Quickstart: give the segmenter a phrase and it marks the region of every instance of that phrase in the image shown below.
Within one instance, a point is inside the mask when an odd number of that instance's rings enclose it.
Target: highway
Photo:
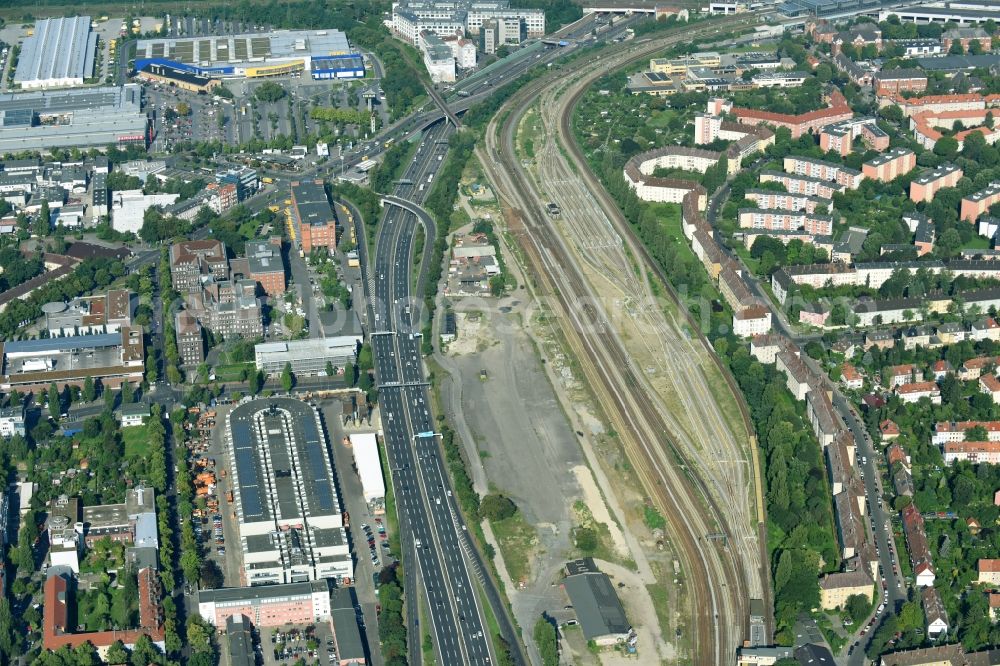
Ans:
[[[638,370],[603,305],[579,259],[555,230],[539,192],[516,155],[514,137],[519,119],[545,90],[556,89],[579,74],[565,71],[541,79],[523,88],[496,117],[505,119],[501,127],[494,121],[487,133],[487,147],[481,159],[499,193],[512,210],[508,221],[512,234],[520,240],[543,293],[556,296],[555,313],[606,416],[612,420],[645,490],[669,520],[671,544],[682,561],[689,594],[690,630],[695,664],[724,664],[747,636],[748,600],[753,595],[769,595],[766,556],[762,556],[761,511],[746,514],[746,505],[753,502],[747,488],[737,483],[739,495],[720,500],[713,486],[719,481],[686,461],[697,453],[649,386],[649,380]],[[605,73],[697,35],[709,36],[742,19],[730,19],[691,28],[687,33],[632,41],[627,49],[582,64],[581,90]],[[693,373],[688,380],[698,402],[686,406],[705,422],[694,429],[723,427],[702,402],[713,402],[710,393],[697,391],[700,377]],[[594,244],[589,254],[616,253],[612,232],[610,242]],[[568,170],[561,173],[543,173],[544,184],[564,183]],[[716,446],[715,442],[696,431],[696,446]],[[585,223],[579,215],[573,215],[572,228]],[[632,246],[628,229],[616,231]],[[645,330],[644,334],[660,336],[662,332]],[[747,538],[757,542],[747,550]],[[542,110],[552,108],[543,98]],[[707,539],[716,532],[724,538]],[[573,95],[568,95],[571,113]]]
[[[470,559],[467,535],[434,434],[420,349],[419,322],[415,315],[419,300],[410,294],[412,241],[418,218],[397,204],[385,207],[376,247],[373,271],[372,342],[384,434],[403,536],[404,551],[414,552],[420,579],[427,599],[435,647],[441,664],[475,664],[496,663],[492,642],[473,582],[474,560]],[[398,198],[419,203],[425,198],[447,151],[452,126],[440,123],[431,127],[424,135],[421,145],[394,192]],[[416,618],[409,618],[411,647],[421,643]],[[426,230],[425,246],[433,244],[435,231],[432,226]]]

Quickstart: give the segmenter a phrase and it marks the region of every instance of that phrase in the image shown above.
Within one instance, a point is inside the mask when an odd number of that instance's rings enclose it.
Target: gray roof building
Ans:
[[[574,607],[585,637],[588,641],[593,640],[600,645],[624,641],[632,629],[626,617],[621,603],[608,576],[599,571],[591,557],[569,563],[566,570],[570,573],[564,580],[563,585]]]
[[[0,151],[9,152],[55,148],[116,145],[135,143],[145,145],[148,120],[141,107],[141,88],[133,83],[119,87],[105,87],[71,90],[0,94]]]
[[[35,25],[34,34],[26,38],[22,46],[14,79],[23,89],[62,87],[80,85],[93,73],[97,38],[97,33],[91,33],[91,18],[88,16],[41,19]]]

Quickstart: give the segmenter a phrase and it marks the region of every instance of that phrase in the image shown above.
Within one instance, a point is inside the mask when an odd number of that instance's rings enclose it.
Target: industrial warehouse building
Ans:
[[[91,33],[91,18],[87,16],[39,20],[35,25],[34,33],[23,41],[13,82],[25,90],[75,86],[83,85],[85,79],[93,75],[97,38],[97,33]]]
[[[135,71],[141,72],[153,65],[165,66],[202,77],[223,78],[262,78],[307,73],[316,80],[364,78],[363,56],[352,50],[344,33],[338,30],[282,31],[266,34],[247,34],[190,38],[163,38],[140,40],[136,48]]]
[[[635,636],[626,617],[622,605],[608,576],[599,570],[591,557],[567,563],[567,575],[562,583],[577,615],[585,638],[589,641],[593,640],[599,647],[625,642]]]
[[[228,414],[226,421],[226,441],[243,558],[244,583],[251,586],[306,582],[329,578],[339,581],[353,577],[353,564],[347,540],[334,474],[318,412],[303,402],[288,397],[246,401]],[[254,618],[252,613],[241,607],[238,611]]]
[[[327,362],[337,369],[342,368],[355,361],[358,348],[363,341],[363,336],[359,334],[322,338],[314,338],[284,342],[263,343],[255,345],[255,360],[257,369],[269,375],[281,374],[287,364],[291,364],[292,372],[299,376],[315,376],[325,374]]]
[[[0,152],[15,152],[25,150],[42,150],[51,148],[104,147],[111,145],[140,144],[144,146],[147,139],[148,119],[141,106],[141,87],[135,83],[119,87],[100,87],[74,90],[44,91],[0,95]]]
[[[0,344],[0,389],[8,392],[15,389],[22,391],[45,390],[50,384],[82,386],[87,377],[100,381],[107,388],[117,388],[125,381],[136,383],[143,381],[145,356],[141,329],[123,325],[118,332],[21,341],[12,341]]]

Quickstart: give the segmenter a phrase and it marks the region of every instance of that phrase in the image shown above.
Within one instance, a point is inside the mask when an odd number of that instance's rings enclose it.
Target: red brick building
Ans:
[[[128,648],[132,648],[140,636],[146,635],[162,649],[164,645],[165,634],[162,608],[160,604],[160,590],[155,571],[148,567],[138,571],[139,609],[139,627],[133,629],[78,633],[73,632],[74,627],[69,626],[71,595],[71,581],[61,575],[55,575],[47,579],[44,586],[43,633],[42,643],[45,650],[55,651],[64,646],[74,648],[88,642],[98,649],[106,648],[116,641],[120,641]]]
[[[313,181],[292,181],[291,186],[291,203],[290,212],[294,235],[302,250],[307,253],[318,247],[336,248],[338,236],[338,223],[335,213],[328,200],[322,180]]]
[[[876,95],[886,95],[908,91],[921,92],[927,89],[928,79],[922,71],[915,69],[897,69],[893,70],[884,70],[874,75],[873,83]]]

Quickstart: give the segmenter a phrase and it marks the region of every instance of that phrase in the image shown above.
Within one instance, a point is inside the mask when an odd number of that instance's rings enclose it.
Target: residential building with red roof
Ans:
[[[888,441],[898,438],[900,434],[900,430],[897,424],[891,420],[883,420],[880,424],[880,432],[883,440]]]
[[[72,649],[89,642],[99,650],[105,649],[116,641],[120,641],[128,648],[132,648],[140,636],[147,635],[160,649],[164,647],[165,634],[163,612],[160,603],[159,583],[154,569],[147,567],[138,571],[139,609],[139,626],[134,629],[76,633],[69,623],[75,612],[71,612],[72,594],[71,590],[72,582],[62,575],[53,575],[46,580],[44,587],[42,642],[44,649],[54,651],[66,646]]]
[[[1000,442],[1000,421],[970,421],[954,422],[942,421],[935,424],[934,433],[931,439],[931,443],[936,446],[941,446],[949,442],[960,442],[966,440],[966,432],[974,428],[981,427],[987,434],[987,441],[994,442]]]
[[[987,374],[980,377],[979,382],[980,392],[987,394],[995,404],[1000,403],[1000,381],[995,374]]]
[[[934,382],[913,382],[896,387],[896,393],[904,403],[910,404],[918,402],[922,398],[929,398],[933,404],[941,404],[941,396],[939,386]]]
[[[827,108],[812,111],[797,115],[777,113],[770,111],[733,107],[731,112],[742,124],[755,125],[766,124],[775,127],[785,127],[789,129],[794,139],[831,123],[847,120],[853,117],[853,112],[842,93],[834,88],[827,97]]]
[[[945,464],[950,465],[956,462],[968,462],[974,464],[1000,464],[1000,442],[978,442],[963,441],[943,444],[943,453]]]
[[[908,551],[918,587],[926,587],[933,586],[935,577],[928,545],[924,519],[917,508],[911,504],[902,510],[902,520]]]
[[[861,375],[853,365],[845,362],[841,367],[841,380],[845,387],[849,389],[861,389],[863,386],[863,378]]]
[[[977,582],[995,586],[1000,585],[1000,559],[984,559],[979,559],[977,564],[978,575]]]

